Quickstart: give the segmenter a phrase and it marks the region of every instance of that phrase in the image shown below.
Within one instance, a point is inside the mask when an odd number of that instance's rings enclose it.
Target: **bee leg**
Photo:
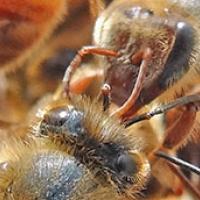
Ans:
[[[168,161],[170,161],[170,163],[173,163],[177,165],[178,166],[180,166],[186,170],[190,172],[193,172],[200,176],[200,168],[197,168],[199,167],[193,165],[188,162],[174,156],[169,155],[166,153],[162,151],[156,151],[155,155],[158,157],[160,157]]]
[[[166,135],[163,143],[163,147],[169,149],[173,149],[178,147],[187,139],[191,132],[192,131],[190,131],[195,121],[196,117],[196,112],[199,110],[200,106],[199,108],[194,106],[194,104],[189,104],[183,107],[182,106],[182,111],[179,116],[175,121],[166,131]]]
[[[132,63],[135,64],[139,62],[141,62],[139,73],[134,87],[130,96],[126,102],[118,109],[111,114],[111,116],[116,116],[122,119],[125,118],[126,114],[131,108],[135,103],[140,93],[143,86],[146,75],[147,69],[150,59],[151,61],[152,54],[152,50],[149,48],[147,48],[142,51],[140,51],[132,57]]]
[[[162,151],[159,150],[155,152],[154,155],[165,160],[168,166],[173,173],[179,178],[181,182],[179,185],[178,187],[173,187],[173,190],[175,194],[179,196],[180,195],[183,193],[183,187],[185,187],[181,184],[182,182],[199,200],[200,198],[200,191],[192,184],[190,180],[185,176],[177,166],[179,166],[180,166],[186,170],[193,172],[199,175],[200,175],[200,168],[197,167],[189,163],[174,156],[172,156]],[[178,165],[176,166],[174,164]]]
[[[167,163],[171,170],[181,181],[192,193],[194,195],[199,199],[200,199],[200,193],[199,189],[194,186],[186,177],[181,171],[180,169],[175,166],[175,165],[168,161]]]
[[[169,150],[178,148],[181,145],[187,140],[190,135],[191,131],[196,119],[196,114],[200,109],[200,102],[195,102],[197,103],[191,103],[184,105],[181,107],[182,111],[178,117],[175,121],[166,131],[164,140],[162,146],[158,148],[159,149],[154,152],[154,155],[161,150],[165,152],[169,151]],[[185,176],[179,169],[170,162],[166,161],[168,165],[172,171],[181,181],[188,189],[200,199],[200,193],[197,189]],[[181,189],[181,188],[182,187],[178,188]]]
[[[69,87],[71,79],[72,76],[75,71],[80,65],[84,56],[91,54],[94,54],[106,56],[112,56],[116,57],[118,54],[117,52],[110,50],[93,46],[87,46],[89,47],[84,47],[80,50],[79,50],[77,54],[70,64],[66,71],[64,75],[63,82],[63,91],[65,95],[69,97]]]

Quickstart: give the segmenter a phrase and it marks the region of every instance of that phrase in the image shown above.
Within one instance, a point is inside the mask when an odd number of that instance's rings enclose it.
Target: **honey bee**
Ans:
[[[176,76],[174,82],[180,83],[181,78],[174,75],[174,71],[180,76],[179,65],[172,71],[160,64],[161,72],[155,74],[156,78],[152,84],[147,73],[150,64],[167,63],[168,56],[176,43],[175,35],[178,37],[178,28],[179,21],[165,21],[161,14],[158,19],[153,17],[151,25],[164,30],[164,37],[169,46],[168,50],[161,48],[165,53],[161,54],[158,47],[158,52],[154,52],[155,47],[161,42],[151,39],[156,36],[156,30],[144,35],[146,39],[143,45],[143,36],[137,43],[142,48],[135,47],[121,56],[121,51],[134,47],[134,42],[124,48],[118,47],[118,42],[123,42],[123,31],[126,35],[127,25],[121,30],[124,20],[123,14],[129,19],[124,21],[130,22],[134,17],[139,19],[136,28],[140,31],[148,27],[144,26],[143,19],[149,22],[148,18],[154,13],[159,13],[162,4],[179,11],[175,3],[162,1],[158,5],[151,1],[146,1],[142,3],[138,1],[116,1],[108,7],[103,15],[107,16],[111,12],[114,17],[119,16],[116,27],[120,29],[122,34],[119,38],[110,31],[110,36],[104,33],[105,28],[100,29],[98,33],[101,39],[105,37],[106,42],[100,42],[101,47],[87,48],[80,51],[66,71],[63,81],[63,87],[53,96],[44,99],[38,106],[37,111],[32,113],[27,126],[33,128],[27,131],[26,139],[11,138],[2,143],[0,147],[0,199],[31,199],[69,200],[88,199],[92,200],[111,199],[159,199],[168,195],[179,189],[181,182],[170,171],[177,169],[158,158],[161,152],[169,153],[180,146],[188,135],[194,123],[199,106],[200,96],[196,95],[185,96],[165,105],[159,107],[149,112],[131,117],[135,113],[134,109],[138,110],[166,90],[173,88],[170,84],[163,88],[156,85],[162,74],[167,79]],[[112,101],[116,103],[113,97],[113,89],[117,81],[107,81],[115,71],[119,76],[118,66],[124,68],[119,62],[125,63],[124,72],[128,72],[131,66],[124,56],[133,58],[133,66],[138,68],[132,77],[134,86],[129,86],[131,92],[125,94],[128,98],[123,98],[123,93],[119,87],[117,93],[124,103],[115,111],[110,113],[105,102],[103,105],[97,100],[91,100],[87,97],[72,94],[73,83],[69,85],[73,73],[80,63],[83,56],[89,53],[106,55],[104,62],[106,67],[105,82],[112,87],[108,87],[101,90],[101,96],[108,97],[111,92]],[[137,122],[148,119],[157,114],[165,112],[177,106],[183,109],[182,114],[176,124],[165,132],[163,139],[159,144],[157,140],[150,146],[149,142],[150,136],[138,134],[136,127],[131,126]],[[189,36],[194,30],[187,23],[180,21],[189,34],[183,33],[182,38]],[[129,96],[133,96],[137,101],[131,101],[131,106],[126,106],[120,114],[124,104],[129,101]],[[150,11],[140,8],[140,4],[152,6]],[[159,170],[161,165],[166,174],[162,175]],[[151,94],[152,86],[156,86],[155,93]],[[183,74],[190,74],[184,67]],[[156,188],[159,192],[153,192],[152,186]],[[102,18],[97,19],[97,27]],[[186,55],[187,61],[188,65],[190,56]],[[197,65],[191,65],[193,70]],[[190,45],[190,40],[185,39]],[[146,47],[146,42],[151,45]],[[177,20],[180,17],[177,12]],[[109,38],[113,41],[109,44]],[[184,120],[188,122],[183,125]],[[138,95],[143,95],[143,99]],[[136,109],[131,107],[136,105]]]
[[[153,176],[153,170],[157,169],[156,165],[161,161],[155,157],[164,146],[162,148],[158,146],[150,152],[145,151],[149,148],[145,137],[136,133],[133,128],[129,130],[122,125],[119,120],[103,110],[102,105],[98,102],[82,96],[75,95],[68,98],[62,98],[56,99],[51,97],[42,102],[44,107],[39,106],[39,109],[31,120],[33,129],[25,139],[10,138],[1,144],[0,175],[0,199],[60,199],[88,199],[92,200],[107,199],[139,199],[144,192],[145,185],[147,190]],[[183,105],[200,101],[200,96],[189,96],[177,100],[178,106],[181,101]],[[167,141],[174,140],[171,135],[166,135],[163,144]],[[172,103],[162,107],[163,111],[176,104]],[[152,199],[147,194],[146,198]],[[166,172],[165,176],[171,174]]]
[[[105,83],[111,86],[111,97],[112,101],[119,106],[123,105],[129,97],[129,106],[126,105],[127,110],[122,110],[115,113],[124,118],[130,118],[142,107],[146,104],[148,104],[157,98],[159,102],[166,102],[187,93],[191,86],[199,83],[199,40],[199,1],[192,1],[188,2],[180,0],[139,1],[135,0],[127,1],[117,0],[112,2],[98,18],[94,29],[93,38],[93,46],[89,47],[84,47],[79,53],[67,72],[65,77],[67,79],[80,64],[82,58],[88,54],[103,55],[99,60],[99,67],[105,71],[103,78]]]
[[[100,55],[104,55],[104,57],[98,56],[99,62],[99,67],[103,67],[104,75],[101,80],[108,86],[106,106],[110,100],[120,107],[112,113],[121,118],[121,121],[129,125],[141,120],[135,117],[136,113],[147,104],[152,103],[150,104],[167,102],[178,97],[186,95],[192,86],[199,83],[200,78],[199,73],[199,60],[200,56],[199,51],[199,15],[198,11],[199,5],[199,1],[193,1],[189,3],[184,1],[161,1],[136,1],[138,0],[127,1],[115,0],[102,13],[97,20],[94,30],[93,37],[93,46],[87,47],[83,47],[73,61],[66,72],[64,79],[65,90],[68,94],[70,90],[70,78],[79,66],[83,58],[89,54]],[[175,134],[178,139],[175,143],[171,141],[164,145],[178,148],[188,141],[190,137],[199,138],[199,113],[191,112],[186,108],[182,109],[178,119],[171,128],[171,135]],[[184,135],[182,130],[187,130]],[[180,135],[176,134],[180,130]],[[184,140],[179,140],[179,136]],[[189,123],[184,124],[185,120]],[[144,115],[146,119],[149,116]],[[195,95],[199,96],[199,92]]]

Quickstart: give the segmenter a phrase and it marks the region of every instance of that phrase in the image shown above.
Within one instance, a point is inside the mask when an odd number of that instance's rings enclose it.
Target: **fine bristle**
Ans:
[[[200,136],[199,132],[200,128],[200,112],[197,112],[195,121],[193,125],[194,126],[192,126],[187,138],[185,138],[185,139],[181,145],[180,148],[181,148],[187,144],[187,143],[191,141],[195,143],[198,143],[200,140]]]
[[[15,138],[9,139],[3,143],[1,151],[0,170],[0,200],[4,200],[6,198],[12,198],[20,200],[29,199],[29,200],[38,199],[57,199],[61,200],[70,199],[80,199],[85,200],[89,199],[94,200],[98,197],[99,200],[115,198],[113,199],[120,199],[114,187],[106,187],[93,176],[88,169],[73,157],[61,150],[59,146],[41,139],[31,139],[27,141],[23,141]]]
[[[113,117],[110,117],[108,113],[103,112],[103,108],[101,104],[96,100],[91,101],[91,100],[85,97],[80,97],[72,99],[75,107],[83,111],[85,117],[84,118],[85,126],[88,131],[89,135],[100,143],[108,143],[120,145],[124,147],[128,151],[132,152],[137,155],[135,158],[135,162],[137,163],[138,171],[134,178],[134,184],[130,188],[130,190],[125,190],[127,197],[135,198],[139,194],[141,189],[143,188],[147,181],[149,176],[150,167],[145,155],[140,151],[144,151],[145,146],[142,136],[135,135],[132,131],[125,130],[124,126],[120,124],[119,120]]]
[[[84,114],[85,128],[90,131],[89,132],[90,136],[96,139],[97,141],[107,143],[105,142],[110,142],[122,145],[133,150],[135,149],[140,150],[142,151],[143,143],[141,138],[133,135],[128,135],[132,133],[130,133],[124,129],[124,126],[120,123],[119,119],[112,117],[110,117],[108,113],[103,112],[103,108],[101,104],[96,100],[89,100],[91,99],[85,97],[79,96],[80,97],[73,98],[72,101],[74,105],[74,107],[80,109]]]

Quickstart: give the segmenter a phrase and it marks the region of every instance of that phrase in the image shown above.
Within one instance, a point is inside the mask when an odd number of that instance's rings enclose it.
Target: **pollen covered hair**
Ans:
[[[69,199],[82,199],[80,195],[86,196],[84,200],[88,198],[92,187],[95,185],[93,178],[85,167],[79,163],[71,156],[64,152],[59,150],[58,146],[43,140],[32,138],[26,141],[22,141],[21,139],[12,138],[5,141],[1,146],[0,175],[0,200],[11,199],[26,200],[41,199],[47,199],[51,200],[56,199],[62,200]],[[78,192],[79,190],[83,193]]]

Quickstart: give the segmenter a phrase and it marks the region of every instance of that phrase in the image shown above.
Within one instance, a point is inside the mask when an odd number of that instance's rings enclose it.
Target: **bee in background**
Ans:
[[[32,60],[36,61],[38,58],[36,52],[43,46],[45,42],[50,36],[58,25],[63,19],[67,9],[66,0],[57,0],[50,2],[46,0],[41,1],[37,0],[22,0],[18,1],[12,0],[1,0],[0,3],[0,78],[1,82],[0,91],[0,99],[1,103],[0,110],[0,118],[5,120],[5,113],[7,122],[19,122],[25,116],[26,111],[30,109],[30,105],[24,94],[26,90],[26,84],[24,84],[24,79],[20,73],[20,81],[16,83],[15,81],[19,76],[14,73],[18,70],[21,71],[26,65],[31,64],[27,62]],[[12,75],[12,78],[8,77]]]
[[[18,63],[9,59],[8,62],[12,63],[13,68],[9,67],[11,65],[6,65],[5,70],[1,70],[0,77],[1,81],[0,88],[0,99],[1,103],[0,110],[0,119],[4,119],[5,113],[7,117],[6,120],[14,123],[24,121],[28,112],[36,101],[45,94],[54,91],[59,83],[68,64],[71,60],[77,49],[84,45],[89,43],[91,39],[91,31],[92,25],[91,15],[89,12],[89,5],[87,1],[73,0],[75,1],[65,0],[61,4],[66,4],[61,18],[56,22],[55,26],[49,27],[51,34],[48,35],[44,41],[37,45],[34,43],[37,47],[32,52],[32,53],[26,56],[22,49],[18,49],[24,57],[26,61]],[[21,29],[21,33],[26,34],[25,30]],[[32,49],[32,45],[26,48],[28,49]],[[16,64],[21,66],[16,69]],[[14,42],[11,46],[15,47]],[[26,4],[23,5],[27,9]],[[85,34],[85,38],[81,36]],[[10,69],[13,69],[11,74]],[[79,31],[76,30],[78,26]],[[44,33],[42,37],[46,34]]]
[[[18,66],[23,66],[27,60],[33,60],[30,58],[34,57],[34,62],[38,55],[37,53],[49,39],[52,33],[59,35],[53,31],[58,31],[59,26],[65,19],[69,10],[71,13],[77,10],[81,11],[80,7],[84,7],[86,13],[89,6],[88,0],[83,2],[79,0],[71,1],[73,0],[57,0],[49,3],[49,1],[47,0],[42,1],[36,0],[29,1],[25,0],[18,2],[14,0],[0,0],[0,13],[1,11],[0,20],[0,50],[1,48],[0,57],[0,65],[1,71],[13,71]],[[65,40],[62,33],[62,36],[58,36]],[[76,41],[73,42],[76,44],[81,44]],[[67,21],[66,26],[69,25]],[[71,37],[73,40],[73,34]]]

